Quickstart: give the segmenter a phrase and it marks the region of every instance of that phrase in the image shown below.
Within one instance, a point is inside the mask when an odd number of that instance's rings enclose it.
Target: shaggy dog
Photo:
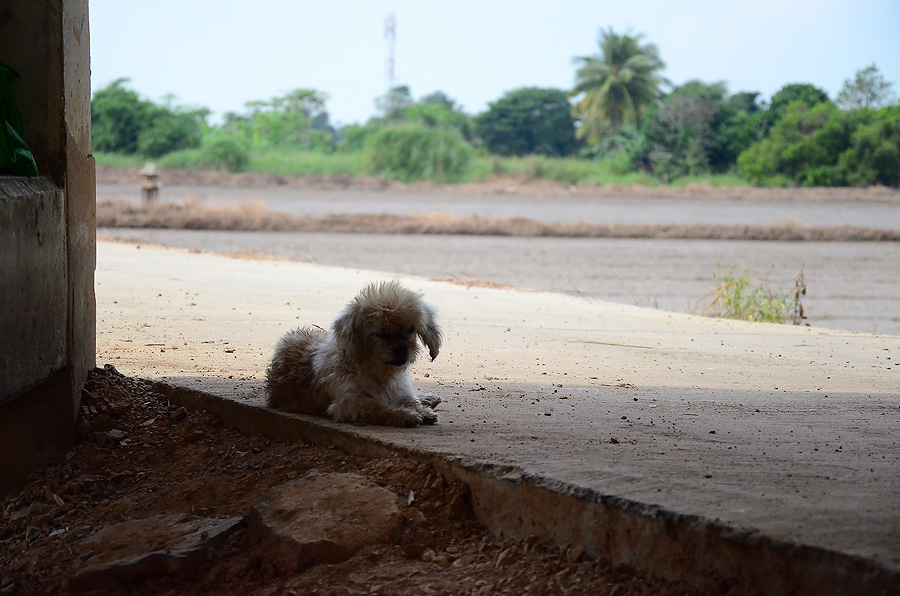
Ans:
[[[435,320],[435,310],[422,302],[420,295],[402,287],[395,281],[371,284],[362,290],[333,323],[331,333],[315,327],[296,329],[281,337],[265,374],[269,406],[296,412],[329,416],[337,422],[356,422],[395,426],[412,426],[435,423],[437,418],[433,408],[441,401],[435,396],[418,396],[408,371],[418,354],[418,336],[428,349],[432,360],[438,355],[441,343],[441,332]]]

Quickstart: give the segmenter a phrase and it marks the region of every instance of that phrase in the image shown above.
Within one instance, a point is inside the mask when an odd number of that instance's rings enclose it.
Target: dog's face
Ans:
[[[441,342],[441,332],[436,323],[434,310],[422,302],[419,295],[404,288],[394,281],[369,285],[350,303],[333,325],[333,331],[339,343],[352,354],[357,361],[381,368],[401,368],[413,363],[418,355],[418,337],[427,346],[432,360],[438,355]]]

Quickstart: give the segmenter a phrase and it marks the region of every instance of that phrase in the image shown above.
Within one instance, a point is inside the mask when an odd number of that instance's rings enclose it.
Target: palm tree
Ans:
[[[616,34],[611,27],[608,31],[601,31],[598,42],[600,51],[597,55],[576,58],[575,62],[580,65],[576,73],[576,85],[570,95],[584,95],[572,110],[581,120],[576,136],[594,144],[607,134],[617,135],[624,124],[637,122],[643,111],[658,98],[660,85],[668,81],[657,73],[665,67],[654,44],[641,44],[643,35]]]

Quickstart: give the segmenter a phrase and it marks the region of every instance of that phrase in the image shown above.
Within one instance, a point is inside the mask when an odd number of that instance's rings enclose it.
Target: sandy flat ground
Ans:
[[[578,294],[600,299],[688,313],[702,304],[715,287],[716,272],[751,268],[753,278],[767,277],[771,286],[791,289],[802,267],[808,291],[804,304],[810,325],[837,329],[900,335],[900,245],[892,242],[754,242],[735,241],[546,238],[249,232],[101,229],[101,236],[208,251],[272,256],[338,266],[401,273],[441,279],[473,279],[530,289]],[[432,192],[322,189],[284,187],[164,186],[161,200],[175,202],[192,201],[227,206],[253,201],[273,211],[311,215],[335,213],[448,213],[459,216],[498,217],[524,217],[546,221],[604,223],[658,223],[769,224],[791,221],[807,226],[852,225],[893,229],[900,228],[900,203],[893,200],[854,200],[789,198],[679,197],[594,197],[577,194]],[[98,200],[138,200],[139,192],[134,184],[98,184]]]
[[[700,194],[684,196],[625,195],[599,196],[574,192],[496,192],[464,190],[381,190],[300,188],[285,186],[242,187],[197,185],[163,185],[160,196],[162,201],[177,202],[192,201],[207,205],[233,206],[237,204],[256,203],[274,211],[302,215],[386,213],[399,215],[440,212],[460,217],[512,218],[521,217],[544,222],[555,222],[754,225],[777,224],[789,221],[806,226],[831,226],[848,225],[881,228],[900,228],[900,201],[892,194],[860,199],[849,193],[844,200],[834,196],[821,197],[800,192],[793,195],[782,190],[773,196],[752,197]],[[137,185],[118,183],[98,184],[97,200],[124,200],[139,203],[141,194]]]

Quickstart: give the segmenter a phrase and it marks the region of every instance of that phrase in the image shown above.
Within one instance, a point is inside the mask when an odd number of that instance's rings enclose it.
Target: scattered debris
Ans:
[[[276,442],[224,428],[211,413],[183,409],[155,391],[150,384],[123,376],[111,366],[93,370],[79,415],[79,444],[28,482],[19,493],[0,498],[0,594],[77,594],[75,586],[101,586],[88,592],[93,596],[127,593],[154,594],[220,594],[226,596],[250,596],[283,593],[330,595],[363,594],[541,594],[694,595],[689,586],[649,579],[603,561],[591,560],[577,547],[555,547],[535,538],[515,541],[492,535],[475,519],[467,486],[444,476],[433,466],[396,456],[374,460],[299,443]],[[263,497],[319,477],[329,486],[338,487],[334,478],[358,478],[339,485],[345,493],[358,490],[390,499],[391,506],[373,522],[371,514],[343,521],[368,533],[379,522],[388,530],[361,546],[344,561],[281,573],[272,552],[251,538],[250,526],[240,523]],[[126,434],[120,442],[107,434],[114,429]],[[320,520],[335,513],[320,508]],[[161,520],[172,520],[168,534]]]

